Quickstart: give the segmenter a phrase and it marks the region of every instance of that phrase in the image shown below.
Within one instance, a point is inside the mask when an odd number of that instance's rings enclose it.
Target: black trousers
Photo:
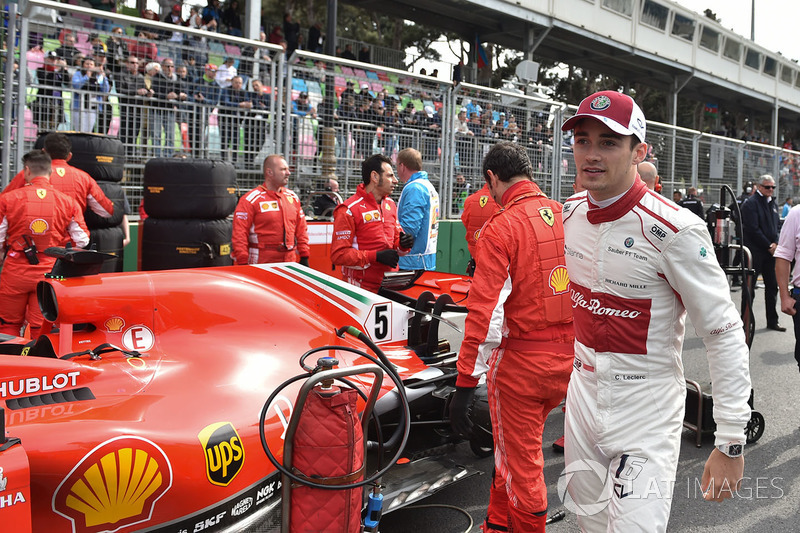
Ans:
[[[767,252],[757,251],[753,251],[752,256],[755,273],[752,282],[752,293],[755,298],[755,286],[756,280],[761,273],[765,287],[766,322],[767,326],[778,324],[778,316],[776,307],[778,290],[777,281],[775,270],[775,260],[773,256]]]

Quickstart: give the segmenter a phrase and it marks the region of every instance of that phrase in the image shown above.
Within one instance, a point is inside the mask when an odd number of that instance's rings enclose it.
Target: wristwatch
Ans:
[[[742,456],[743,452],[744,444],[740,442],[730,442],[725,444],[717,446],[717,449],[729,457],[734,458]]]

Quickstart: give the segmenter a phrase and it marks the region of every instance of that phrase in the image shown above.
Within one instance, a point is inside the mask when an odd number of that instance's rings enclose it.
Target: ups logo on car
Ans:
[[[223,486],[230,484],[243,467],[245,456],[243,445],[240,437],[230,422],[219,422],[205,427],[198,435],[200,442],[203,446],[208,480],[214,485]]]

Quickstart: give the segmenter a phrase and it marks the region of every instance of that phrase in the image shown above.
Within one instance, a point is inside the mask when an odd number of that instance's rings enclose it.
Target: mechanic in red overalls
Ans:
[[[333,236],[330,255],[332,263],[342,266],[343,278],[350,283],[376,293],[380,287],[385,272],[396,270],[400,253],[407,253],[413,245],[414,237],[403,232],[397,221],[397,206],[390,196],[398,181],[393,171],[390,159],[382,154],[375,154],[362,161],[362,184],[358,185],[356,193],[334,209]]]
[[[31,338],[37,338],[44,319],[37,303],[36,286],[52,268],[56,258],[41,253],[49,247],[62,246],[71,241],[76,247],[83,248],[89,243],[89,233],[78,203],[65,194],[58,191],[48,181],[52,170],[50,155],[40,150],[35,150],[23,156],[23,173],[27,186],[0,196],[0,260],[3,264],[0,280],[0,333],[19,336],[26,316],[29,323]]]
[[[72,156],[70,139],[65,134],[52,132],[45,137],[43,149],[52,159],[52,171],[50,175],[50,182],[51,186],[74,199],[78,204],[82,213],[86,211],[87,207],[99,216],[106,218],[113,214],[114,206],[93,178],[87,173],[68,164]],[[24,171],[20,171],[12,180],[2,193],[5,194],[22,187],[26,184]]]
[[[464,339],[457,361],[458,377],[450,408],[451,425],[458,434],[468,436],[473,428],[467,413],[480,377],[486,374],[495,450],[495,469],[484,531],[544,532],[547,512],[547,490],[543,475],[542,432],[546,416],[565,397],[573,361],[572,305],[565,263],[561,204],[548,198],[532,180],[533,168],[524,148],[517,144],[502,141],[491,148],[483,163],[484,175],[493,197],[502,208],[490,218],[481,231],[477,244],[477,268],[468,297]]]
[[[306,219],[298,196],[286,187],[290,173],[289,166],[281,155],[269,155],[263,163],[264,183],[253,189],[239,199],[234,215],[232,237],[232,257],[237,265],[280,262],[295,262],[297,253],[300,257],[300,263],[307,267],[310,253]]]
[[[477,241],[481,229],[485,223],[498,209],[497,204],[492,197],[487,183],[481,189],[466,198],[461,218],[466,230],[466,239],[468,248],[471,258],[467,268],[467,275],[473,276],[476,264],[475,259],[477,251]]]

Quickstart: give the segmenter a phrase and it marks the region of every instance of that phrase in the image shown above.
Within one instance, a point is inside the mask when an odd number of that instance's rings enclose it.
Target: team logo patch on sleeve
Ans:
[[[551,208],[547,207],[539,208],[539,213],[541,217],[546,224],[551,227],[554,225],[554,215]]]
[[[381,216],[380,211],[376,210],[371,211],[367,211],[362,214],[363,221],[366,223],[372,222],[376,222],[381,220]]]
[[[277,211],[279,210],[278,201],[265,201],[259,203],[260,208],[261,212]]]
[[[482,208],[486,206],[488,202],[489,197],[484,195],[479,198],[479,206]]]

